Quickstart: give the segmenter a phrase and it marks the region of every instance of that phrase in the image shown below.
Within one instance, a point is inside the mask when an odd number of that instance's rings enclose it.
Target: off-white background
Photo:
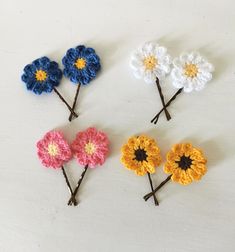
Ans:
[[[66,251],[75,252],[149,252],[157,251],[161,252],[202,251],[208,252],[235,251],[235,201],[234,122],[235,63],[234,0],[222,0],[187,0],[177,1],[135,0],[64,1],[0,0],[0,9],[0,111],[1,119],[0,144],[0,252],[62,252]],[[185,50],[197,50],[204,54],[216,68],[213,81],[200,93],[180,95],[169,110],[173,119],[167,123],[163,115],[156,127],[148,122],[162,106],[155,85],[148,85],[134,78],[129,67],[129,59],[133,50],[146,41],[157,41],[168,48],[170,54],[175,57]],[[141,197],[150,190],[147,177],[138,177],[120,165],[120,148],[130,135],[146,133],[157,140],[164,156],[172,144],[182,141],[191,141],[197,146],[203,149],[208,159],[208,173],[200,182],[184,187],[171,182],[158,193],[160,207],[154,207],[152,199],[145,203]],[[78,105],[79,118],[71,123],[67,121],[68,111],[55,94],[38,96],[26,90],[20,79],[23,67],[36,58],[46,55],[61,64],[61,59],[67,49],[79,44],[84,44],[95,48],[102,61],[102,71],[91,85],[81,88]],[[102,167],[89,171],[79,193],[80,206],[74,208],[66,205],[69,194],[61,172],[42,167],[36,155],[35,143],[50,129],[62,129],[68,140],[72,141],[77,131],[83,130],[89,126],[95,126],[108,133],[112,144],[110,156]],[[71,104],[76,87],[64,78],[59,89]],[[83,169],[73,161],[66,166],[73,187]],[[168,80],[162,87],[167,100],[175,91]],[[158,185],[166,176],[160,167],[154,177],[154,183]]]

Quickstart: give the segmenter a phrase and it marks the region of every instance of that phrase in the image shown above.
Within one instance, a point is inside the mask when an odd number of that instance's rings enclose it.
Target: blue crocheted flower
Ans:
[[[99,57],[98,56],[93,48],[88,48],[82,45],[81,45],[74,48],[70,48],[66,53],[66,54],[62,60],[62,62],[64,66],[65,67],[63,71],[64,75],[70,79],[73,83],[79,83],[84,85],[88,84],[91,80],[95,78],[97,73],[100,69],[101,68],[100,61]]]
[[[52,92],[53,88],[56,86],[58,86],[62,77],[62,72],[59,68],[58,63],[55,62],[46,57],[42,57],[40,58],[35,60],[30,64],[26,65],[24,69],[24,72],[21,78],[24,83],[25,81],[27,89],[32,91],[36,94],[40,95],[43,92],[49,93]]]

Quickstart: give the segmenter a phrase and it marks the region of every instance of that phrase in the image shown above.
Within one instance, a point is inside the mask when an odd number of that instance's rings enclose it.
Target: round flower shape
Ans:
[[[147,173],[151,173],[149,174],[155,173],[155,167],[160,165],[161,161],[161,159],[160,150],[155,141],[155,140],[144,135],[143,135],[135,137],[136,136],[134,136],[128,139],[128,143],[124,144],[121,150],[122,154],[121,161],[126,168],[134,171],[137,175],[142,176],[146,174]]]
[[[199,53],[195,52],[190,52],[192,53],[185,53],[181,54],[179,58],[175,58],[173,61],[173,68],[171,73],[172,83],[174,87],[179,88],[183,88],[184,92],[188,93],[193,91],[194,90],[198,91],[202,90],[205,86],[206,83],[212,79],[212,73],[214,70],[214,68],[212,64],[208,63],[206,59],[202,57]]]
[[[206,173],[207,170],[206,165],[207,160],[205,158],[201,150],[194,147],[189,143],[181,143],[183,144],[178,144],[174,145],[167,155],[167,162],[165,163],[164,170],[167,174],[172,174],[171,179],[171,180],[179,183],[183,185],[187,185],[194,181],[196,181],[200,180],[202,176]]]
[[[108,138],[106,134],[100,131],[99,131],[95,128],[88,128],[87,130],[80,132],[76,135],[76,138],[71,145],[71,147],[72,151],[78,162],[79,163],[84,166],[88,165],[89,168],[94,168],[98,165],[102,165],[104,163],[108,153],[109,149],[109,142]]]
[[[48,167],[57,168],[61,168],[62,165],[66,162],[70,160],[72,156],[72,153],[69,145],[64,138],[62,133],[57,131],[51,131],[47,133],[46,134],[37,144],[38,151],[37,152],[39,158],[44,166]]]
[[[135,51],[133,55],[132,56],[131,61],[130,63],[134,73],[135,77],[139,79],[143,78],[146,83],[152,83],[156,82],[156,77],[160,80],[164,79],[166,75],[170,72],[171,57],[167,54],[167,49],[164,47],[159,46],[159,45],[154,43],[148,42],[149,43],[145,43],[142,47]]]
[[[79,83],[84,85],[88,84],[91,80],[95,78],[97,73],[100,69],[101,67],[100,63],[100,59],[93,48],[86,47],[82,45],[80,45],[75,48],[70,48],[66,53],[62,60],[64,67],[63,74],[67,77],[74,83]]]
[[[24,72],[21,78],[23,82],[25,82],[27,89],[34,92],[34,93],[39,95],[43,93],[44,92],[48,93],[52,92],[53,88],[53,87],[58,86],[62,77],[62,72],[59,68],[58,63],[55,62],[46,57],[42,57],[40,58],[35,60],[30,64],[26,65],[23,70]]]

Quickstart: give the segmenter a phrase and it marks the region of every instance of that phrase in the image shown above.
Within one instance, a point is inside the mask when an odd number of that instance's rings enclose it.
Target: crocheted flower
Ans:
[[[72,153],[69,145],[64,138],[62,133],[57,131],[49,131],[37,144],[38,151],[37,153],[39,158],[44,166],[49,167],[56,168],[60,168],[63,164],[71,159],[72,155]]]
[[[174,145],[167,155],[167,162],[165,163],[164,170],[167,174],[172,174],[171,179],[172,180],[179,183],[183,185],[187,185],[194,181],[197,181],[201,179],[201,178],[206,172],[207,171],[206,164],[207,161],[203,154],[201,150],[194,147],[189,143],[181,143],[183,144],[178,144]]]
[[[95,78],[97,73],[100,69],[101,68],[100,61],[100,60],[94,49],[80,45],[75,48],[71,48],[67,51],[65,56],[63,57],[62,62],[65,68],[64,68],[63,72],[65,76],[69,78],[72,82],[77,83],[83,84],[84,85],[88,84],[91,80]]]
[[[151,173],[151,174],[155,172],[155,167],[160,165],[161,161],[160,150],[156,143],[154,139],[152,139],[147,136],[143,135],[135,137],[136,136],[134,136],[128,139],[128,143],[124,144],[121,150],[122,154],[121,161],[126,168],[134,171],[137,175],[142,176],[146,174],[147,173]]]
[[[203,89],[204,88],[206,83],[212,79],[212,73],[214,70],[214,68],[212,64],[208,63],[206,59],[202,57],[199,53],[195,52],[190,52],[192,53],[185,53],[181,54],[179,58],[174,59],[173,62],[174,68],[172,69],[171,76],[173,81],[172,83],[174,87],[178,88],[182,88],[186,92],[190,92],[194,90],[198,91]]]
[[[72,148],[73,153],[77,160],[81,165],[88,165],[90,169],[91,168],[95,168],[97,165],[101,165],[104,163],[108,153],[109,149],[109,142],[108,138],[106,134],[100,131],[99,131],[95,128],[88,128],[87,130],[80,132],[76,135],[76,138],[71,145],[71,150]]]
[[[148,42],[150,43],[146,43],[133,54],[131,59],[131,63],[130,63],[134,73],[135,77],[139,79],[143,78],[146,83],[152,83],[156,82],[156,76],[159,80],[164,79],[165,75],[169,73],[170,71],[171,58],[167,53],[167,49],[164,47],[159,46],[158,44],[152,43]]]
[[[25,71],[24,72],[21,78],[23,82],[25,82],[27,89],[32,91],[36,94],[40,95],[43,92],[50,93],[53,89],[53,87],[58,86],[62,77],[62,72],[59,68],[58,64],[55,62],[46,57],[42,57],[40,58],[35,60],[30,64],[26,65],[23,71]]]

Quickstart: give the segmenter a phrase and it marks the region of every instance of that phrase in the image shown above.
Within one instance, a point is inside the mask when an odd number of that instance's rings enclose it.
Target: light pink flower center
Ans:
[[[96,150],[96,145],[94,143],[90,142],[88,142],[85,146],[85,152],[89,155],[95,154],[94,153]]]
[[[58,146],[57,145],[53,143],[49,143],[47,149],[49,155],[53,157],[57,155],[59,151]]]

